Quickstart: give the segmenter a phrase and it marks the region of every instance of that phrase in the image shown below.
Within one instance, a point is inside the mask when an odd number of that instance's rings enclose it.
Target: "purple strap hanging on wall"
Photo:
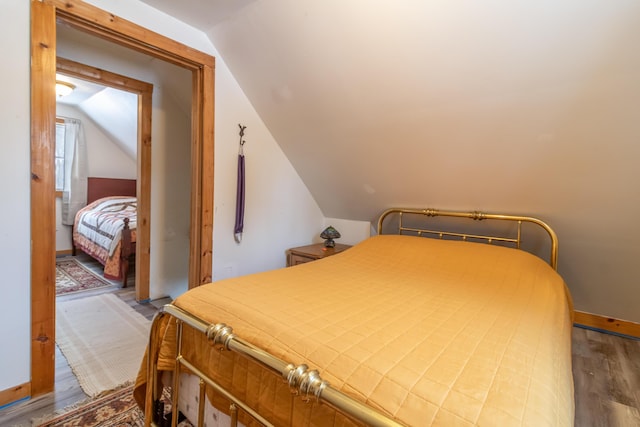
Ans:
[[[238,160],[237,183],[236,213],[234,231],[234,238],[237,243],[241,243],[244,224],[245,192],[245,158],[243,148],[245,141],[241,138],[243,138],[246,127],[239,124],[240,132],[240,138]]]

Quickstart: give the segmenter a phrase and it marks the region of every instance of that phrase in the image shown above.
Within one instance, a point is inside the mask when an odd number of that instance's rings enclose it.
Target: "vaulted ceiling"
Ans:
[[[602,174],[597,171],[613,135],[628,124],[631,99],[624,94],[637,89],[638,56],[637,52],[639,3],[635,1],[553,0],[518,2],[503,0],[406,1],[214,0],[142,0],[206,33],[327,217],[372,220],[382,209],[394,205],[472,209],[546,214],[567,206],[583,206],[602,181],[617,185],[628,179],[617,172]],[[603,204],[612,200],[604,191],[598,196]]]

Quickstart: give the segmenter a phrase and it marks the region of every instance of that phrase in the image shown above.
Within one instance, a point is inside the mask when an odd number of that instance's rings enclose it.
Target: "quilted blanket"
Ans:
[[[332,386],[388,415],[403,424],[414,426],[573,426],[574,404],[571,364],[572,301],[562,278],[541,259],[520,250],[471,242],[447,241],[405,236],[375,236],[338,255],[288,268],[219,281],[187,291],[174,304],[211,323],[223,322],[233,327],[235,334],[283,360],[317,369]],[[198,333],[186,327],[183,354],[278,425],[357,425],[326,405],[304,402],[292,395],[281,378],[230,352],[213,350]],[[163,341],[158,368],[170,371],[175,353],[175,325],[168,321],[157,338]],[[141,403],[146,371],[143,363],[137,381],[136,395]],[[222,408],[222,403],[211,393],[210,400]]]
[[[120,279],[120,247],[122,232],[124,225],[124,218],[129,218],[129,227],[132,231],[132,241],[135,242],[137,203],[136,198],[116,196],[96,200],[83,208],[76,214],[73,235],[74,245],[101,262],[105,267],[105,277],[113,279]]]

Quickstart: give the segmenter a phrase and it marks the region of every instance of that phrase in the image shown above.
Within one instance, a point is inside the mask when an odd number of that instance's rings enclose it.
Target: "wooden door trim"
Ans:
[[[55,8],[33,0],[31,6],[31,180],[30,188],[31,204],[31,394],[35,395],[52,390],[54,378],[55,332],[55,173],[53,166],[53,148],[55,144],[55,67],[56,61],[55,16]],[[53,32],[50,28],[53,21]]]
[[[192,175],[191,226],[190,237],[189,288],[211,281],[213,233],[213,162],[214,140],[213,126],[214,106],[214,58],[208,55],[78,0],[31,0],[31,7],[31,197],[31,234],[32,238],[31,273],[31,394],[35,396],[54,390],[55,328],[55,228],[54,171],[51,159],[55,138],[55,97],[54,88],[56,65],[56,22],[72,27],[185,68],[192,72]],[[150,139],[141,143],[150,144]]]
[[[60,57],[56,57],[56,72],[131,93],[138,95],[137,127],[138,131],[137,142],[137,178],[136,182],[137,206],[136,255],[135,282],[136,300],[141,302],[149,300],[150,266],[151,172],[151,143],[151,125],[153,85],[142,81]]]

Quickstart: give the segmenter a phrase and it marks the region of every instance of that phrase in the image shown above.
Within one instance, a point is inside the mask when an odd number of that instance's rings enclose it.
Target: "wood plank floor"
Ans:
[[[573,327],[573,367],[576,409],[575,427],[623,427],[640,426],[640,340],[636,340],[602,333],[596,331]],[[15,404],[0,410],[0,426],[31,426],[32,419],[41,417],[87,399],[59,349],[56,353],[56,378],[55,391],[46,395],[28,401]],[[114,293],[150,320],[161,305],[170,301],[166,299],[140,305],[136,302],[134,287],[129,285],[128,288],[113,287],[105,291]],[[64,298],[83,297],[79,293]]]
[[[609,426],[632,427],[640,426],[640,340],[630,339],[574,327],[573,334],[573,369],[575,389],[576,411],[575,426]]]
[[[56,411],[65,409],[85,401],[88,397],[81,388],[66,359],[56,345],[55,362],[55,390],[51,393],[23,402],[12,405],[0,410],[0,426],[32,426],[32,420],[41,418],[52,414]],[[121,283],[112,280],[113,286],[87,291],[58,296],[57,301],[83,298],[107,292],[113,293],[148,319],[151,320],[161,306],[170,302],[169,297],[143,304],[138,304],[135,299],[135,273],[131,272],[126,288],[121,288]],[[79,254],[78,258],[84,265],[102,276],[102,269],[101,265],[84,254]]]

